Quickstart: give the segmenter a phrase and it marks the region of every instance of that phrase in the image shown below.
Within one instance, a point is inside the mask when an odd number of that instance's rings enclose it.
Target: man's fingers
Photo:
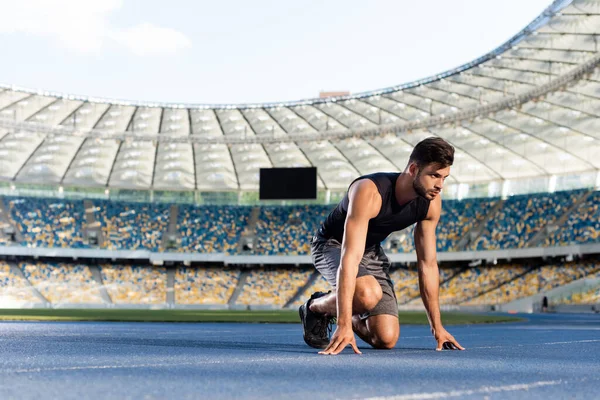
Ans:
[[[331,349],[333,342],[331,341],[326,348],[318,353],[319,354],[325,354]]]
[[[334,341],[330,342],[329,346],[323,351],[318,353],[321,354],[326,354],[324,355],[336,354],[335,352],[338,348],[343,340],[341,340],[338,338],[337,337]]]
[[[324,355],[336,355],[340,353],[349,345],[351,345],[353,349],[356,354],[363,354],[358,348],[355,342],[351,339],[343,339],[341,340],[337,340],[333,342],[324,350],[318,353]]]
[[[334,346],[335,342],[331,342],[326,349],[318,353],[326,355],[331,354],[331,353],[335,347]]]
[[[463,347],[454,340],[449,340],[447,341],[439,341],[437,346],[436,351],[449,350],[464,350],[464,347]]]
[[[341,340],[336,349],[330,354],[335,355],[336,355],[340,353],[349,343],[349,341],[347,340]]]
[[[449,350],[462,350],[465,349],[461,347],[458,343],[447,340],[445,342],[442,338],[442,340],[439,340],[436,349],[436,351]]]
[[[332,339],[326,348],[318,353],[319,354],[329,354],[337,340],[338,339]]]
[[[460,345],[454,338],[452,341],[453,347],[454,345],[456,349],[461,350],[465,350],[465,348]]]

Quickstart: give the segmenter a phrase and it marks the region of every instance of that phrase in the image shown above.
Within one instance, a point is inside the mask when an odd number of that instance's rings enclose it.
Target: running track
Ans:
[[[218,399],[225,398],[248,399],[280,398],[291,399],[354,399],[358,398],[401,399],[481,398],[512,399],[594,398],[600,395],[600,315],[531,315],[526,323],[447,327],[467,350],[436,352],[434,342],[425,326],[403,326],[400,342],[394,350],[376,351],[359,341],[363,354],[359,356],[346,349],[340,356],[321,356],[302,342],[300,325],[264,324],[232,324],[51,322],[0,322],[0,399],[88,398],[139,399]]]

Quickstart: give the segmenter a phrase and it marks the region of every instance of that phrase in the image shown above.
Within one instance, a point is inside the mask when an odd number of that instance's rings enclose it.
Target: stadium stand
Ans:
[[[152,267],[137,265],[132,266],[128,265],[101,265],[100,270],[104,285],[113,303],[118,304],[161,304],[166,302],[166,269],[163,267]]]
[[[273,255],[275,254],[298,255],[310,254],[310,242],[320,225],[335,206],[331,205],[326,206],[316,205],[312,206],[262,206],[256,228],[257,241],[258,245],[255,252],[259,254]]]
[[[554,224],[575,202],[585,192],[577,190],[550,194],[523,195],[510,197],[505,201],[495,217],[488,219],[483,233],[468,247],[472,250],[487,250],[526,247],[528,242],[543,228]],[[83,201],[22,197],[8,197],[11,220],[19,227],[23,238],[22,245],[35,247],[89,248],[83,237],[84,214]],[[117,249],[161,251],[161,240],[169,221],[169,205],[157,203],[133,203],[95,200],[94,207],[96,220],[100,223],[105,239],[105,248],[112,250]],[[182,252],[217,253],[234,254],[241,235],[247,225],[252,207],[240,206],[204,206],[180,205],[178,214],[177,233],[181,245],[175,250]],[[252,253],[263,255],[310,255],[310,239],[335,205],[306,205],[302,206],[261,206],[256,227],[256,243]],[[437,251],[456,251],[459,242],[488,216],[498,199],[445,200],[437,232]],[[569,216],[565,224],[546,238],[544,245],[549,246],[592,243],[600,241],[600,192],[594,192]],[[414,251],[414,225],[390,236],[382,245],[389,253]],[[11,244],[0,238],[0,245]]]
[[[327,282],[325,278],[319,274],[312,284],[299,294],[298,298],[290,304],[290,307],[297,307],[304,303],[310,297],[312,293],[319,292],[327,292],[333,289],[332,288],[331,285]]]
[[[582,286],[577,287],[574,291],[569,290],[566,295],[553,296],[552,302],[557,304],[576,305],[581,305],[600,304],[600,267],[598,270],[585,276],[585,281]]]
[[[600,269],[600,264],[594,262],[580,263],[571,262],[562,264],[552,265],[545,265],[538,268],[532,268],[525,274],[517,277],[497,288],[465,302],[461,304],[470,305],[474,305],[503,304],[521,298],[544,292],[596,272]]]
[[[544,241],[546,246],[561,246],[575,244],[582,244],[600,242],[600,212],[599,208],[600,200],[600,191],[595,191],[577,208],[576,212],[571,213],[566,223]]]
[[[313,269],[305,269],[261,268],[251,270],[245,281],[243,289],[237,300],[237,304],[250,305],[270,305],[278,307],[284,306],[298,291],[307,282],[309,277],[313,273]]]
[[[566,304],[600,304],[600,287],[596,287],[588,290],[584,292],[575,293],[568,297],[562,300],[561,303]]]
[[[175,300],[176,304],[184,304],[188,305],[193,304],[226,304],[231,297],[238,283],[240,275],[240,271],[236,269],[231,269],[219,267],[196,268],[184,267],[179,267],[176,271],[174,284]]]
[[[17,224],[24,239],[22,245],[34,247],[86,248],[82,234],[82,224],[84,220],[84,209],[82,201],[73,200],[26,197],[7,197],[6,200],[8,204],[12,221]]]
[[[519,248],[526,247],[529,240],[546,225],[553,223],[572,206],[583,193],[583,191],[568,191],[549,194],[521,195],[509,197],[504,203],[496,216],[487,222],[485,235],[470,246],[475,250],[489,250],[507,248]]]
[[[185,205],[179,207],[179,215],[178,230],[181,236],[180,252],[213,252],[234,253],[241,234],[246,225],[251,211],[251,207],[235,206],[197,206]]]
[[[24,275],[35,288],[50,302],[55,305],[60,304],[99,304],[103,303],[98,289],[98,285],[94,279],[88,267],[80,264],[72,265],[67,264],[21,262],[19,265]]]
[[[458,243],[471,229],[481,223],[494,206],[499,199],[476,199],[454,200],[444,201],[441,214],[436,233],[438,251],[456,251]]]
[[[162,235],[168,223],[169,215],[169,205],[157,203],[134,203],[103,201],[95,201],[96,211],[96,219],[100,222],[105,239],[105,245],[108,250],[121,249],[145,249],[158,251]]]
[[[409,268],[397,268],[390,272],[390,277],[394,284],[394,290],[399,304],[407,304],[419,298],[420,295],[418,281],[418,271],[416,266]],[[461,268],[457,267],[447,267],[445,268],[439,268],[440,279],[440,283],[442,283],[453,277],[461,271]]]
[[[0,308],[6,308],[18,306],[28,303],[37,303],[39,302],[27,281],[22,277],[15,274],[6,262],[0,261]]]
[[[492,290],[529,271],[531,267],[515,265],[505,265],[497,267],[481,267],[467,268],[462,271],[451,279],[441,284],[439,296],[440,300],[440,304],[462,304],[470,299],[488,291]]]

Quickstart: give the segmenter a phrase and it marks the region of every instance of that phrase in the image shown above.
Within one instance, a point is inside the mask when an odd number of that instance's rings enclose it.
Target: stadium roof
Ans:
[[[231,105],[158,104],[93,98],[0,86],[0,180],[13,182],[165,190],[254,190],[258,188],[258,169],[264,167],[317,166],[320,189],[344,190],[351,180],[360,175],[377,171],[403,170],[413,145],[431,135],[443,137],[457,148],[450,183],[478,183],[598,172],[600,168],[600,82],[598,45],[600,30],[600,0],[556,1],[528,26],[499,48],[465,65],[423,80],[350,96],[280,103]]]

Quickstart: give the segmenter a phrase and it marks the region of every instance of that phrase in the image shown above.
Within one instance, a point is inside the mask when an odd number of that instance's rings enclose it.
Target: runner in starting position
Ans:
[[[427,138],[416,145],[403,173],[376,173],[360,177],[351,184],[347,194],[320,227],[312,242],[311,251],[314,265],[332,286],[335,291],[330,293],[316,292],[299,310],[303,326],[305,342],[311,347],[325,349],[318,354],[339,354],[348,344],[359,354],[354,333],[375,348],[390,349],[397,343],[400,332],[397,301],[389,274],[390,263],[380,244],[390,234],[417,223],[414,234],[417,257],[420,292],[437,346],[436,350],[465,350],[442,326],[439,305],[439,272],[436,257],[436,228],[441,212],[441,191],[454,159],[454,148],[441,138]],[[329,333],[333,317],[337,317],[337,327],[330,340]]]

